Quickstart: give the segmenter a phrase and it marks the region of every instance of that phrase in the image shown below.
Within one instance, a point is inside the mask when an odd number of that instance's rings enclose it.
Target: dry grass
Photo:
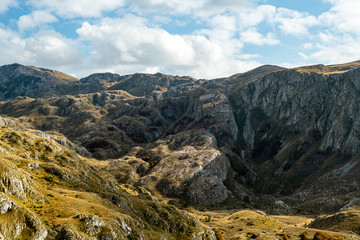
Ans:
[[[356,68],[360,67],[360,61],[354,61],[356,62],[344,63],[346,64],[332,65],[325,66],[323,65],[316,65],[293,68],[300,72],[305,73],[317,73],[326,75],[335,74],[341,74],[347,72]]]
[[[0,147],[2,151],[0,157],[5,163],[10,162],[19,168],[19,172],[28,174],[34,183],[34,190],[44,197],[44,202],[30,198],[26,202],[13,197],[13,201],[36,214],[49,230],[61,226],[70,225],[78,229],[80,224],[76,216],[80,214],[100,216],[102,220],[128,216],[128,210],[115,205],[103,195],[110,190],[103,187],[107,182],[98,175],[107,168],[110,161],[99,161],[92,159],[78,156],[74,151],[65,148],[52,139],[38,137],[31,131],[15,131],[2,125],[0,133]],[[292,239],[299,239],[300,233],[307,232],[309,236],[313,236],[319,229],[314,229],[305,227],[315,219],[303,216],[272,216],[260,211],[250,210],[214,210],[203,211],[192,209],[186,209],[197,216],[203,224],[216,229],[223,234],[224,239],[281,239],[285,234]],[[146,190],[125,184],[116,184],[117,191],[124,193],[124,203],[128,204],[141,213],[146,211],[150,218],[157,219],[159,211],[162,211],[160,205],[156,204],[149,198]],[[325,229],[340,231],[341,233],[321,230],[331,236],[341,236],[347,239],[359,239],[357,235],[348,233],[350,229],[340,227],[350,224],[360,224],[359,218],[348,218],[351,220],[338,225],[332,221]],[[55,166],[54,169],[59,169],[66,173],[72,173],[73,181],[65,181],[60,174],[53,174],[41,166]],[[151,229],[143,231],[156,231],[154,239],[161,237],[161,228],[155,225]],[[108,179],[109,183],[116,181],[111,175],[101,174]],[[30,169],[28,164],[40,164],[37,167]],[[328,223],[332,218],[328,218],[322,222]],[[62,136],[54,134],[54,138]],[[175,215],[174,219],[179,220]],[[353,212],[350,216],[355,216]]]
[[[314,218],[303,216],[268,215],[263,212],[254,210],[249,210],[231,211],[227,210],[209,211],[200,211],[192,209],[188,210],[197,215],[202,222],[212,228],[220,229],[223,234],[225,239],[242,239],[246,240],[251,239],[259,239],[264,240],[283,239],[284,234],[293,240],[300,239],[300,235],[304,232],[307,232],[309,236],[313,236],[319,229],[306,228],[306,225],[312,222]],[[331,236],[343,237],[346,239],[360,239],[357,234],[349,234],[349,232],[343,231],[338,232],[321,230]]]
[[[8,179],[9,171],[15,171],[9,181],[13,184],[19,180],[25,182],[20,185],[30,189],[17,191],[24,191],[20,198],[10,192],[11,190],[4,190],[11,199],[15,203],[23,209],[37,216],[51,234],[65,227],[71,229],[84,236],[84,224],[79,216],[96,216],[114,229],[120,218],[131,227],[135,238],[139,232],[149,237],[145,239],[160,239],[166,235],[166,239],[175,239],[186,238],[195,232],[212,231],[201,224],[196,223],[196,219],[179,210],[153,198],[145,189],[124,184],[116,184],[113,178],[106,179],[97,169],[101,169],[109,163],[78,156],[74,151],[63,146],[52,139],[39,137],[31,131],[15,131],[4,126],[0,126],[0,168],[0,177]],[[14,218],[9,222],[20,223],[24,219]],[[22,232],[23,237],[28,237],[26,232]],[[140,229],[140,224],[145,224]],[[34,198],[34,194],[39,197]]]
[[[75,77],[71,76],[61,72],[54,70],[40,68],[33,66],[26,66],[28,67],[41,72],[46,72],[54,76],[55,77],[60,78],[67,81],[71,82],[72,81],[78,81],[79,79]]]

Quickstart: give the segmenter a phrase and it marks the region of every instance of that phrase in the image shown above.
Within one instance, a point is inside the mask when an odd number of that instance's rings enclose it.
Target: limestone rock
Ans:
[[[215,176],[209,175],[200,175],[193,180],[189,186],[187,190],[187,196],[193,201],[205,205],[212,205],[223,202],[228,196],[228,191],[219,178]]]
[[[14,205],[14,201],[13,203],[5,194],[1,193],[0,196],[0,214],[2,214],[6,213],[11,210],[11,209]]]

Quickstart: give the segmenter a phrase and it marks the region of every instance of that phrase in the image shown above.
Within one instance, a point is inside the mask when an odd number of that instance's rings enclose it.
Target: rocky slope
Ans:
[[[0,239],[117,239],[177,239],[181,238],[198,239],[215,239],[214,232],[204,225],[193,215],[154,199],[150,193],[143,188],[117,184],[111,177],[103,178],[93,165],[98,163],[93,160],[78,156],[68,144],[68,140],[61,135],[49,135],[39,131],[24,130],[16,131],[1,124],[0,135],[0,221]]]
[[[347,64],[328,66],[319,65],[289,69],[272,66],[263,66],[248,72],[221,79],[199,80],[188,77],[172,76],[161,74],[135,74],[123,76],[109,73],[95,74],[79,80],[55,71],[23,66],[17,64],[0,67],[0,114],[7,117],[2,123],[15,129],[30,128],[52,133],[61,133],[69,139],[67,144],[84,157],[93,157],[104,162],[99,170],[109,178],[113,177],[119,183],[144,187],[152,193],[182,199],[194,204],[209,205],[224,203],[232,199],[237,199],[250,205],[261,208],[273,213],[304,213],[309,214],[332,213],[351,203],[358,205],[353,200],[360,195],[358,172],[359,168],[359,121],[360,61]]]

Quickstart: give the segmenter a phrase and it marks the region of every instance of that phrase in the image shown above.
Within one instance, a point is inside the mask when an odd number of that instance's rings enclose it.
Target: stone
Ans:
[[[186,193],[190,200],[200,204],[207,205],[214,205],[222,202],[226,200],[228,196],[228,191],[222,182],[218,177],[210,175],[200,175],[193,180],[190,184],[188,188]]]
[[[11,210],[14,205],[14,201],[13,203],[9,198],[4,195],[6,194],[0,193],[0,214],[4,214]]]

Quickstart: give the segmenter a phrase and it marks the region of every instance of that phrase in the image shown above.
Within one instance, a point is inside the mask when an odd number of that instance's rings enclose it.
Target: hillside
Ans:
[[[177,239],[181,238],[200,239],[215,239],[213,231],[203,225],[193,216],[172,206],[168,205],[153,198],[150,193],[143,188],[117,184],[112,178],[104,178],[94,167],[94,160],[81,157],[74,152],[72,144],[64,137],[60,135],[48,135],[39,131],[15,131],[2,125],[0,136],[1,153],[0,170],[1,185],[0,204],[1,239],[145,239]]]
[[[2,180],[5,206],[17,206],[11,214],[29,216],[36,226],[34,232],[38,239],[63,239],[61,234],[68,234],[70,240],[92,235],[96,239],[121,239],[132,235],[136,238],[151,239],[189,237],[195,239],[215,239],[214,231],[189,214],[166,203],[167,201],[181,208],[192,206],[198,209],[237,209],[241,207],[261,209],[269,214],[306,215],[315,216],[359,209],[360,185],[359,171],[360,115],[360,62],[329,66],[319,65],[287,69],[268,65],[226,78],[207,80],[161,74],[135,74],[123,76],[110,73],[96,73],[80,80],[56,71],[15,64],[0,67],[0,111],[3,127],[1,133],[3,174],[19,173],[17,180]],[[353,224],[335,225],[327,218],[316,219],[312,225],[318,229],[337,231],[351,231],[360,234]],[[10,237],[16,230],[19,237],[31,234],[17,230],[24,226],[0,232]],[[276,229],[286,223],[273,219]],[[354,215],[357,222],[359,214],[343,214],[347,220]],[[19,219],[19,227],[30,223],[25,219]],[[29,187],[12,191],[10,185]],[[42,212],[41,208],[54,209],[54,213]],[[294,230],[296,237],[306,228]],[[110,238],[100,238],[106,232]],[[194,215],[205,216],[195,210]],[[87,228],[88,221],[95,225]],[[133,230],[127,232],[125,225]],[[119,229],[116,224],[123,224]]]

